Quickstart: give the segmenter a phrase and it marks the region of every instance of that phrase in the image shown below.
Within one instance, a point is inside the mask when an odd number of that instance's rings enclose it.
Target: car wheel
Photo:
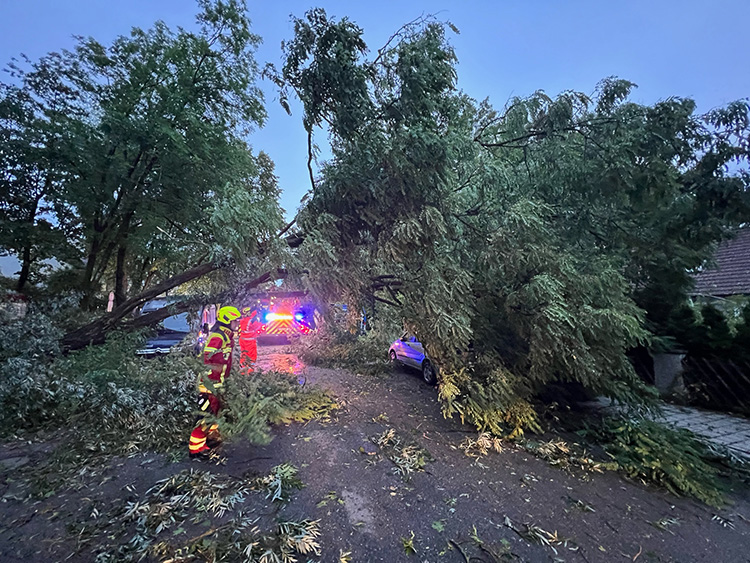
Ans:
[[[393,350],[391,350],[389,355],[390,361],[390,362],[392,365],[396,365],[397,361],[397,357],[395,351]]]
[[[422,376],[424,381],[430,385],[435,385],[437,382],[437,375],[435,369],[432,365],[428,360],[424,360],[422,364]]]

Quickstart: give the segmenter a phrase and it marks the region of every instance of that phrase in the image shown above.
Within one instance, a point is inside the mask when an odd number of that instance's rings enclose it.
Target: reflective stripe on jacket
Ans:
[[[231,371],[233,343],[232,332],[228,327],[220,326],[215,326],[209,335],[204,350],[204,364],[210,367],[212,371],[207,375],[215,384],[221,384]]]

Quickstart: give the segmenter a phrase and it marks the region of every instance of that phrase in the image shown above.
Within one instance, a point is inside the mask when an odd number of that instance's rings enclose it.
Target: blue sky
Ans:
[[[489,98],[495,106],[503,106],[511,96],[525,96],[540,88],[553,95],[567,88],[591,93],[599,80],[613,74],[639,84],[633,99],[647,104],[672,96],[693,97],[700,112],[750,95],[750,75],[748,71],[747,24],[750,19],[749,0],[633,0],[618,2],[602,0],[471,0],[459,2],[409,0],[369,2],[322,0],[262,2],[247,0],[254,31],[265,39],[256,56],[260,64],[280,61],[280,42],[292,36],[289,14],[301,16],[308,8],[320,6],[332,16],[349,18],[364,28],[366,41],[374,52],[398,27],[422,14],[431,13],[456,25],[461,33],[450,38],[458,57],[458,86],[476,99]],[[89,35],[105,43],[137,26],[146,27],[159,18],[171,26],[192,27],[197,6],[189,0],[128,0],[122,3],[99,0],[0,0],[0,67],[22,52],[34,59],[50,51],[73,46],[73,35]],[[283,193],[281,203],[291,217],[309,186],[306,169],[306,142],[298,107],[291,118],[279,107],[272,85],[264,82],[269,119],[264,129],[252,134],[253,149],[267,151],[274,161]],[[325,145],[326,137],[318,134],[317,143]]]

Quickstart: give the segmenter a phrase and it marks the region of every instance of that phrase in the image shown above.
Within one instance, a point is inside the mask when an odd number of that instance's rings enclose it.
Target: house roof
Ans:
[[[708,295],[720,297],[735,295],[750,295],[750,228],[743,228],[738,230],[736,237],[720,244],[714,257],[716,267],[698,272],[694,277],[695,283],[692,295]]]

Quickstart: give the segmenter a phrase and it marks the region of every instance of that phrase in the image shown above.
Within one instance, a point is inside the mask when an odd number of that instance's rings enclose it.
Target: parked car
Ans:
[[[430,385],[435,385],[437,382],[437,373],[436,369],[424,352],[422,344],[418,341],[416,337],[405,333],[402,337],[391,344],[389,351],[389,358],[392,363],[399,363],[406,366],[421,370],[423,380]]]
[[[188,313],[182,313],[166,318],[161,322],[156,335],[152,337],[148,338],[144,346],[136,351],[137,355],[145,357],[152,357],[165,355],[171,352],[173,348],[181,344],[190,337],[192,331],[188,319]],[[156,299],[146,303],[141,310],[141,315],[164,307],[170,302],[166,299]]]

